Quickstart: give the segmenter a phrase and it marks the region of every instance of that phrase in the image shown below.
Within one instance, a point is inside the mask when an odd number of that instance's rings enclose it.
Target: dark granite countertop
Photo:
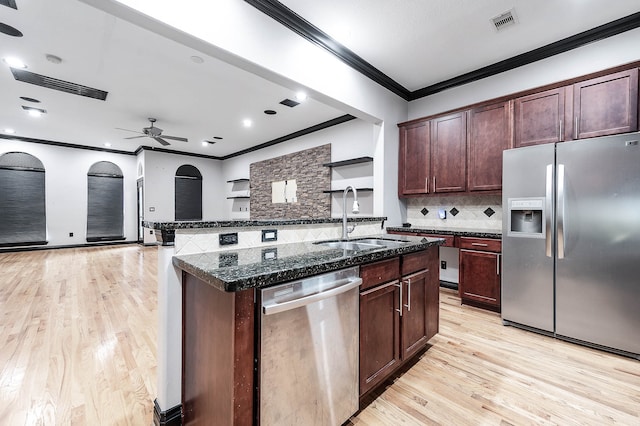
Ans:
[[[493,230],[472,229],[440,228],[429,228],[411,227],[407,228],[403,227],[386,227],[387,232],[393,231],[393,232],[422,233],[459,236],[483,238],[491,238],[500,239],[502,234],[501,231]]]
[[[212,221],[168,221],[164,222],[154,221],[144,221],[142,226],[156,230],[167,230],[186,229],[209,228],[252,227],[298,225],[317,224],[341,223],[343,218],[320,218],[316,219],[281,219],[259,220],[234,220]],[[349,216],[347,222],[382,222],[386,221],[387,217],[371,217]]]
[[[406,242],[397,247],[372,249],[357,251],[334,249],[312,242],[305,242],[235,250],[173,256],[173,265],[222,291],[233,292],[254,288],[260,288],[383,259],[421,250],[440,245],[445,241],[442,239],[384,234],[366,238],[379,238]],[[366,237],[351,238],[352,242]]]

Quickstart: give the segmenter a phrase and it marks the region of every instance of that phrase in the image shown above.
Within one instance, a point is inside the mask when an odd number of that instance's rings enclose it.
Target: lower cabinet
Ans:
[[[360,298],[360,395],[363,395],[385,380],[401,365],[426,346],[428,340],[438,332],[439,310],[438,251],[436,246],[428,250],[362,266],[361,275],[363,281]]]
[[[500,294],[501,240],[460,237],[459,272],[459,294],[462,302],[500,312]]]

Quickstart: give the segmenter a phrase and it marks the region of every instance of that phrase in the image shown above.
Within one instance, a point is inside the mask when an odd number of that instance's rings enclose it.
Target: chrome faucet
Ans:
[[[354,200],[352,209],[352,213],[356,214],[359,213],[359,205],[357,197],[357,192],[354,187],[349,185],[345,189],[343,195],[343,219],[342,240],[348,240],[348,234],[352,232],[355,228],[355,224],[349,228],[347,225],[347,215],[346,202],[347,194],[350,188],[352,191],[354,196]]]

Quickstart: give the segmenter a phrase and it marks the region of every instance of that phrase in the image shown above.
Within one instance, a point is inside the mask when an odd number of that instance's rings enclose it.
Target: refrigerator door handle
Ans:
[[[552,238],[551,233],[552,219],[552,204],[553,182],[553,164],[548,164],[546,170],[546,183],[545,200],[546,204],[545,209],[545,240],[546,256],[551,258],[552,254]]]
[[[558,174],[557,181],[558,193],[557,210],[558,208],[557,225],[557,247],[558,259],[563,259],[565,256],[565,236],[564,232],[565,210],[565,169],[563,164],[558,164],[557,168]]]

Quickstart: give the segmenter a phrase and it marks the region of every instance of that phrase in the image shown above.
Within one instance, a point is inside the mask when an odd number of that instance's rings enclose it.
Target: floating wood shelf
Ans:
[[[228,199],[250,199],[250,196],[230,196],[228,197],[226,198]]]
[[[343,193],[344,191],[344,189],[338,189],[334,190],[324,190],[323,193]],[[368,192],[373,191],[373,188],[356,188],[357,191],[362,192]]]
[[[239,178],[241,179],[228,180],[227,183],[235,183],[243,182],[247,182],[251,181],[247,178]]]
[[[346,160],[328,163],[324,163],[323,166],[328,167],[338,167],[352,165],[356,164],[372,162],[374,158],[366,156],[368,157],[360,157]]]

